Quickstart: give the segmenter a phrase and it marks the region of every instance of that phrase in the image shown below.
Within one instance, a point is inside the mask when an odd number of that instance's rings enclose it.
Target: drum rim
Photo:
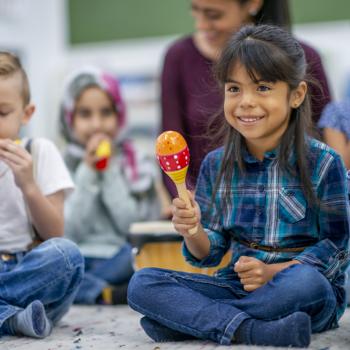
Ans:
[[[133,235],[128,235],[128,242],[134,247],[136,247],[140,249],[143,245],[150,243],[169,242],[179,242],[183,241],[183,237],[180,235],[172,233],[166,234],[168,233],[154,234],[147,233],[140,235],[141,234]]]

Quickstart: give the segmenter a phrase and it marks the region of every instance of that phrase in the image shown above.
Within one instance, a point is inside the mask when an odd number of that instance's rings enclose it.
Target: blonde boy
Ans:
[[[17,141],[21,126],[28,123],[36,109],[30,102],[30,91],[27,76],[16,56],[7,52],[0,52],[0,282],[0,335],[22,335],[43,338],[50,334],[52,327],[67,311],[73,300],[83,274],[83,260],[76,246],[68,240],[63,239],[63,205],[65,193],[74,187],[57,149],[50,141],[43,139],[36,139],[32,146],[35,147],[35,162],[32,156],[25,148],[27,140]],[[33,249],[33,226],[42,243]],[[34,179],[33,167],[37,171]]]

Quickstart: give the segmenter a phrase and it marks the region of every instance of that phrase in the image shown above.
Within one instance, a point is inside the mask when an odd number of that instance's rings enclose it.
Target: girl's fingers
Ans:
[[[254,273],[254,272],[247,271],[249,272],[239,273],[238,274],[238,275],[240,279],[245,278],[254,278],[257,276]]]
[[[181,218],[173,217],[172,221],[174,225],[180,224],[194,226],[192,225],[196,225],[198,222],[197,218],[193,217],[194,218]]]
[[[190,225],[178,224],[174,224],[174,226],[177,232],[178,232],[183,235],[188,235],[189,230],[193,228],[194,227],[196,226],[194,225]]]
[[[245,291],[251,292],[261,287],[261,285],[259,284],[247,284],[249,285],[244,285],[244,290],[247,290]]]
[[[243,285],[251,285],[256,284],[260,284],[263,282],[260,279],[252,277],[248,278],[241,278],[240,280]]]
[[[195,213],[196,212],[192,209],[177,209],[175,208],[174,212],[173,210],[173,215],[178,217],[185,218],[191,218],[196,216]]]
[[[257,266],[255,265],[257,265],[255,261],[252,261],[248,262],[244,262],[246,263],[239,262],[235,263],[234,267],[234,271],[238,273],[241,273],[255,269]]]
[[[172,203],[175,208],[184,209],[186,209],[186,205],[185,201],[180,198],[174,198]]]

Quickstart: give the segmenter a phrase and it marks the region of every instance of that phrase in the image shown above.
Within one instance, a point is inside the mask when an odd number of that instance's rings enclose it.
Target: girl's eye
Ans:
[[[114,110],[110,108],[104,108],[101,110],[101,114],[103,117],[107,117],[114,116]]]
[[[259,86],[258,86],[257,90],[260,91],[264,92],[272,90],[271,89],[271,88],[265,85],[261,85]]]
[[[7,112],[3,111],[0,111],[0,117],[5,117],[10,113],[6,111]]]
[[[232,93],[236,93],[239,92],[239,87],[237,86],[229,86],[227,90],[228,91]]]
[[[90,117],[91,114],[89,110],[87,109],[78,109],[76,113],[77,116],[84,118],[86,118],[86,119]]]

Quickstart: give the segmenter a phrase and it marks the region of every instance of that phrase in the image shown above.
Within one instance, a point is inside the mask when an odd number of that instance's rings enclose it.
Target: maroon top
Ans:
[[[208,140],[205,136],[207,131],[208,119],[222,108],[223,96],[212,73],[213,62],[202,55],[195,46],[192,37],[186,37],[177,41],[169,48],[165,57],[161,80],[162,86],[162,94],[161,98],[162,108],[162,131],[171,130],[180,132],[187,141],[191,157],[187,178],[188,188],[194,189],[201,162],[206,154],[210,151],[208,147]],[[330,100],[330,94],[326,77],[319,54],[312,48],[304,43],[301,44],[305,52],[311,77],[320,83],[323,93],[317,88],[311,88],[313,120],[317,122],[324,107]],[[164,178],[165,184],[172,196],[176,196],[176,190],[170,179],[165,174]]]

